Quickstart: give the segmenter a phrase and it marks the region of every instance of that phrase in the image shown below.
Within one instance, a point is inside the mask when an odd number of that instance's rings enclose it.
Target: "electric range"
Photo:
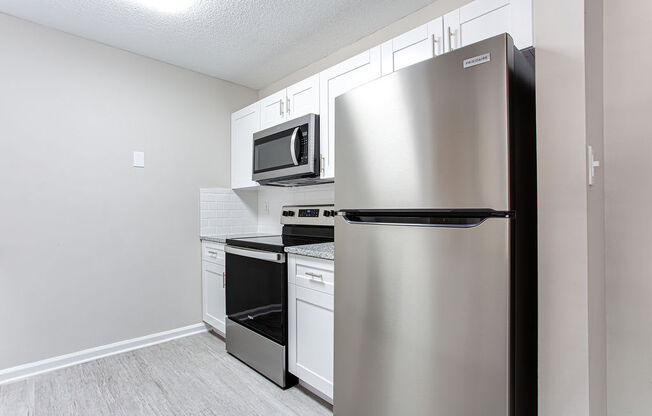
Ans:
[[[296,383],[296,378],[287,372],[287,298],[287,269],[285,247],[334,241],[334,220],[335,212],[332,205],[308,205],[304,206],[284,206],[281,217],[282,234],[274,236],[260,236],[226,239],[226,345],[227,351],[281,387],[286,388]]]

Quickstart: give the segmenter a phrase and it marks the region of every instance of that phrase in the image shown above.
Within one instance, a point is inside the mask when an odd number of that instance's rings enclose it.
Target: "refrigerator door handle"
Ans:
[[[340,214],[346,222],[351,224],[372,225],[420,226],[433,227],[462,228],[470,228],[475,227],[483,223],[487,218],[512,218],[514,213],[499,211],[443,211],[439,212],[403,211],[388,211],[384,212],[370,211],[341,211]]]

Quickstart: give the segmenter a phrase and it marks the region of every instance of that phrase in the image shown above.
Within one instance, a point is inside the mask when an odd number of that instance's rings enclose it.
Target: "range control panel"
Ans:
[[[285,206],[282,208],[281,219],[281,224],[319,225],[334,225],[334,218],[337,214],[333,205],[307,205],[303,206]]]
[[[319,217],[320,211],[326,213],[326,211],[318,209],[319,208],[313,208],[311,209],[299,209],[298,212],[298,216],[301,217]]]

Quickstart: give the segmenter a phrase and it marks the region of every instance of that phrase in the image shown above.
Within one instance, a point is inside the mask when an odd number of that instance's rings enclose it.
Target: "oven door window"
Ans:
[[[226,254],[226,312],[229,319],[246,327],[285,346],[287,335],[286,325],[287,315],[287,282],[286,263],[275,263],[232,254]]]
[[[307,134],[308,124],[284,131],[267,137],[259,139],[254,142],[254,173],[259,173],[307,164],[307,158],[304,150],[307,143]]]

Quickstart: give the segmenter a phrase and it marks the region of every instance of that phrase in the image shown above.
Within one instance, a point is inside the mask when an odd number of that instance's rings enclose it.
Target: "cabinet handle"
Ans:
[[[310,272],[305,272],[306,275],[311,277],[312,280],[319,280],[323,281],[323,276],[320,274],[318,274]]]
[[[226,285],[225,280],[225,272],[220,273],[222,274],[223,283],[223,287],[224,289]]]
[[[284,112],[284,101],[282,98],[280,101],[280,116],[283,116]]]
[[[290,152],[293,164],[298,167],[299,163],[296,153],[296,141],[297,135],[301,128],[297,127],[296,127],[291,137],[290,146]]]
[[[453,38],[456,36],[451,29],[450,25],[449,27],[448,25],[447,30],[448,41],[449,47],[449,51],[451,51],[454,49],[452,41],[452,37]]]
[[[433,57],[441,54],[442,47],[441,44],[441,40],[438,36],[434,35],[433,36]]]
[[[217,256],[217,252],[215,251],[208,250],[207,253],[211,256],[215,257]]]
[[[322,176],[325,174],[325,158],[322,154],[320,157],[320,160],[321,164],[320,169]]]
[[[289,98],[286,98],[286,110],[289,117],[291,110],[291,105],[290,105],[291,103]]]

